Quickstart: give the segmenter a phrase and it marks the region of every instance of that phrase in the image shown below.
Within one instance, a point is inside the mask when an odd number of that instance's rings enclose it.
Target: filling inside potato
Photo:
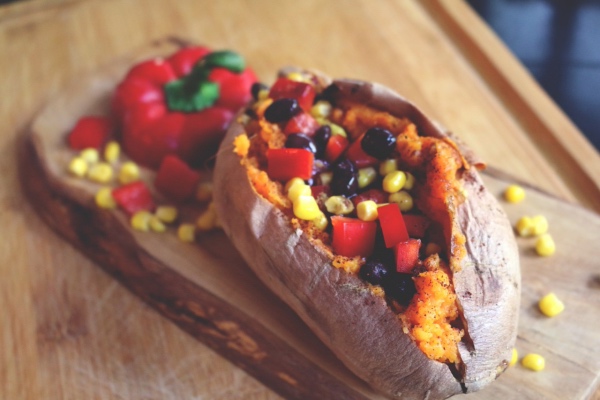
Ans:
[[[245,133],[234,140],[234,150],[240,157],[255,191],[288,216],[292,225],[303,230],[312,242],[330,256],[333,266],[359,276],[375,294],[383,297],[401,321],[404,330],[428,357],[439,362],[459,363],[458,345],[464,333],[451,277],[465,253],[465,238],[456,227],[456,207],[465,200],[457,174],[469,166],[451,140],[420,136],[418,127],[410,120],[348,100],[331,98],[310,76],[295,73],[279,80],[270,88],[258,85],[253,86],[254,101],[239,120],[245,127]]]

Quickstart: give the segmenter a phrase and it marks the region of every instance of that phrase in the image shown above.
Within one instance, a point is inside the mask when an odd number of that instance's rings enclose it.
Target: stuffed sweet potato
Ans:
[[[253,270],[266,285],[285,301],[346,365],[374,388],[394,398],[446,398],[458,393],[477,391],[495,379],[507,367],[516,335],[520,288],[518,253],[511,226],[494,197],[485,190],[477,170],[483,167],[470,151],[401,96],[378,84],[347,80],[331,80],[317,73],[286,70],[270,89],[254,87],[255,101],[239,115],[222,142],[215,168],[215,201],[224,229]]]

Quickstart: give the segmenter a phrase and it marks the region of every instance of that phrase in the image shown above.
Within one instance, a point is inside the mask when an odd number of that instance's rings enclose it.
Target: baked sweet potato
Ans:
[[[270,149],[284,147],[289,133],[288,120],[264,116],[273,99],[259,100],[245,111],[230,128],[220,148],[215,167],[215,202],[224,230],[260,279],[293,309],[346,366],[376,389],[396,399],[446,398],[458,393],[477,391],[496,379],[507,367],[515,341],[520,295],[520,277],[518,253],[511,226],[496,200],[485,188],[477,170],[484,167],[468,149],[411,103],[389,89],[377,84],[350,80],[330,80],[324,76],[303,71],[301,75],[316,91],[316,100],[327,101],[333,108],[326,118],[318,115],[318,125],[329,124],[337,130],[344,128],[350,145],[341,156],[377,169],[382,158],[393,159],[416,179],[413,188],[414,208],[409,214],[429,221],[420,240],[437,244],[437,249],[422,246],[410,272],[416,293],[403,300],[394,295],[394,288],[368,280],[361,269],[374,258],[381,261],[390,257],[376,257],[379,251],[389,255],[390,250],[378,243],[364,254],[342,256],[337,254],[330,226],[324,227],[323,219],[304,220],[297,215],[292,202],[285,195],[284,178],[272,179],[265,153]],[[374,126],[383,127],[394,134],[394,150],[373,162],[373,154],[349,155],[361,151],[351,145],[362,138],[362,133]],[[317,175],[322,172],[313,164],[314,176],[304,179],[315,188],[322,183]],[[312,122],[299,125],[318,142]],[[368,195],[368,186],[345,195],[350,198]],[[320,200],[322,213],[330,222],[332,216]],[[313,196],[328,198],[326,191]],[[308,113],[304,111],[292,111],[294,116]],[[306,99],[298,95],[298,105]],[[326,171],[327,162],[318,165]]]

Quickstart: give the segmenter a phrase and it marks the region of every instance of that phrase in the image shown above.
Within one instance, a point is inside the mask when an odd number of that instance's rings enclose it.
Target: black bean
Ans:
[[[401,305],[408,306],[416,292],[414,282],[411,274],[394,273],[389,276],[383,284],[384,289],[387,295],[400,303]]]
[[[384,263],[379,261],[373,260],[369,260],[361,267],[359,275],[362,279],[371,284],[376,285],[382,285],[387,279],[390,274],[389,270]]]
[[[392,133],[385,129],[376,127],[374,128],[370,128],[365,134],[361,142],[361,147],[367,154],[380,160],[388,158],[392,153],[395,147],[396,139]]]
[[[317,148],[315,144],[312,139],[308,136],[304,134],[298,133],[293,134],[289,134],[287,138],[284,146],[287,148],[295,148],[308,150],[313,153],[317,153]]]
[[[277,123],[286,121],[302,111],[296,99],[284,98],[275,101],[266,109],[264,115],[267,121],[273,123]]]
[[[332,169],[333,175],[330,188],[333,195],[341,195],[350,196],[355,195],[358,189],[357,170],[355,165],[350,160],[344,159],[333,165]]]
[[[255,82],[251,87],[251,94],[253,98],[255,101],[258,100],[259,91],[268,89],[268,87],[266,85],[259,82]]]
[[[314,134],[314,142],[317,148],[317,152],[316,154],[318,158],[322,158],[324,156],[326,147],[329,140],[331,136],[331,127],[328,125],[323,125],[316,130]]]

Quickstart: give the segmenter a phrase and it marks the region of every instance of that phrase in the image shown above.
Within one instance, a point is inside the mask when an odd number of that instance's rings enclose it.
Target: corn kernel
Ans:
[[[97,206],[104,209],[112,209],[116,208],[116,203],[112,195],[112,188],[108,187],[103,187],[96,192],[95,197],[95,201]]]
[[[533,230],[533,234],[535,235],[539,235],[544,234],[548,232],[549,225],[547,220],[544,216],[540,215],[539,215],[532,217]]]
[[[195,226],[192,224],[188,223],[184,223],[179,226],[177,231],[177,235],[180,240],[184,242],[193,242],[195,239]]]
[[[85,148],[87,149],[83,149],[80,153],[80,157],[84,159],[89,165],[94,164],[98,162],[99,160],[99,153],[97,149],[93,148]]]
[[[211,200],[212,198],[213,190],[213,186],[211,182],[203,182],[198,185],[198,187],[196,191],[196,199],[200,202],[206,202]]]
[[[261,89],[260,89],[257,95],[257,100],[259,101],[263,101],[269,98],[269,90],[265,88]]]
[[[442,250],[441,246],[436,243],[431,242],[429,243],[428,243],[425,249],[425,253],[427,257],[428,256],[435,254],[439,254]]]
[[[292,72],[287,74],[286,78],[293,81],[307,83],[311,83],[310,78],[309,80],[306,76],[299,72]]]
[[[293,203],[300,196],[311,196],[312,194],[311,188],[302,181],[302,183],[297,183],[293,185],[291,185],[290,189],[288,192],[288,197]]]
[[[512,184],[514,185],[512,185],[508,186],[504,193],[504,197],[507,202],[512,203],[518,203],[524,200],[525,198],[525,191],[521,186]]]
[[[412,190],[414,186],[415,182],[415,178],[414,175],[408,172],[405,172],[406,176],[406,181],[404,185],[404,189],[407,190]]]
[[[532,236],[534,231],[534,226],[532,218],[527,216],[524,216],[518,220],[515,227],[517,232],[519,236],[524,237]]]
[[[331,104],[327,101],[323,100],[320,100],[315,103],[311,108],[310,113],[314,118],[325,118],[329,117],[332,108]]]
[[[296,177],[289,180],[284,187],[284,190],[286,194],[289,192],[292,187],[299,185],[306,185],[303,179],[299,178],[300,177]]]
[[[556,248],[553,238],[548,234],[542,234],[537,240],[535,246],[536,251],[538,255],[543,256],[549,256],[555,254]]]
[[[166,227],[164,223],[155,215],[151,215],[149,222],[150,229],[155,232],[160,233],[164,232],[166,231]]]
[[[370,185],[374,181],[377,176],[377,174],[376,170],[372,167],[368,167],[366,168],[362,168],[358,170],[358,177],[357,179],[358,183],[358,187],[362,189]]]
[[[113,164],[114,163],[119,160],[121,149],[119,143],[115,141],[109,141],[105,147],[104,152],[104,160],[109,163]]]
[[[412,196],[404,190],[402,190],[395,193],[389,194],[388,201],[391,203],[395,203],[399,205],[400,210],[404,212],[408,211],[412,209],[414,204]]]
[[[394,171],[385,175],[382,186],[383,186],[383,190],[389,193],[394,193],[400,191],[403,187],[406,181],[406,174],[401,171]]]
[[[121,166],[118,177],[119,182],[124,185],[135,181],[139,179],[140,175],[140,171],[138,166],[135,162],[127,161]]]
[[[532,353],[530,353],[525,356],[522,360],[522,365],[525,367],[534,371],[542,371],[545,367],[545,359],[540,355]]]
[[[321,212],[319,216],[312,220],[313,225],[318,229],[322,231],[323,231],[327,228],[328,224],[328,220],[326,216]]]
[[[565,308],[564,304],[555,294],[551,292],[545,296],[539,301],[538,305],[541,312],[545,315],[549,317],[553,317],[561,313]]]
[[[199,230],[204,231],[210,231],[216,227],[215,221],[216,222],[217,215],[215,211],[209,208],[200,215],[196,221],[196,226]]]
[[[149,231],[150,227],[150,219],[152,218],[152,214],[147,211],[143,210],[137,212],[132,216],[130,222],[133,229],[145,232]]]
[[[357,215],[360,220],[365,221],[374,221],[378,218],[378,214],[377,205],[374,201],[370,200],[359,202],[356,208],[357,210]]]
[[[352,213],[354,210],[354,205],[351,200],[343,196],[331,196],[326,200],[324,204],[328,212],[335,215],[344,215]]]
[[[333,172],[329,171],[328,172],[324,172],[319,175],[322,186],[323,185],[329,186],[332,180],[333,176]]]
[[[309,221],[314,219],[318,217],[321,212],[315,199],[310,195],[299,195],[293,203],[293,211],[295,216],[300,219]]]
[[[395,159],[389,159],[382,161],[379,166],[379,173],[381,176],[385,176],[390,173],[398,170],[397,160]]]
[[[509,363],[509,366],[515,366],[518,361],[518,352],[516,348],[513,348],[512,351],[511,359]]]
[[[86,161],[82,158],[80,157],[74,157],[70,162],[68,167],[68,171],[75,176],[80,178],[85,176],[88,170],[88,165]]]
[[[95,182],[100,183],[107,183],[111,181],[113,176],[113,170],[109,163],[101,162],[91,166],[90,170],[88,172],[88,179]]]
[[[156,217],[161,221],[167,223],[171,223],[175,221],[177,217],[178,213],[177,208],[173,206],[166,206],[162,205],[164,206],[158,206],[155,212]]]
[[[326,121],[326,125],[329,125],[331,129],[331,134],[334,135],[338,135],[347,138],[347,134],[344,128],[339,125],[336,124],[328,121],[327,123]]]
[[[268,97],[266,98],[255,103],[254,108],[257,115],[257,116],[262,117],[267,108],[273,103],[273,99],[272,99]],[[268,96],[268,92],[267,95]]]

